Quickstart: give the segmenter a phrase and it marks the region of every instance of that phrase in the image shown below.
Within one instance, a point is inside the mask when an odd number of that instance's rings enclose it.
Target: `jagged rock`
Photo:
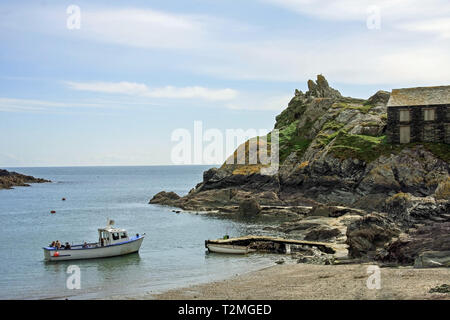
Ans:
[[[347,239],[346,243],[348,244],[349,255],[353,257],[371,256],[375,256],[377,248],[382,248],[394,237],[398,236],[401,231],[391,220],[384,215],[375,213],[372,213],[350,224],[347,229]]]
[[[256,215],[260,213],[261,212],[261,208],[259,204],[254,198],[249,198],[251,199],[245,199],[240,202],[239,207],[239,213],[243,215]]]
[[[448,184],[450,166],[446,158],[446,145],[441,146],[419,145],[389,145],[383,136],[386,122],[386,107],[385,103],[389,96],[387,92],[379,91],[367,100],[342,97],[339,92],[331,88],[323,76],[319,75],[316,81],[309,81],[306,94],[297,89],[294,96],[286,109],[277,116],[275,127],[280,130],[280,170],[273,176],[261,174],[261,165],[241,165],[224,163],[219,169],[211,169],[205,172],[202,182],[193,191],[176,202],[182,209],[199,210],[203,208],[210,210],[230,206],[237,206],[244,197],[254,197],[261,205],[300,206],[316,206],[320,203],[329,206],[340,206],[351,207],[367,210],[382,211],[385,207],[386,199],[400,192],[423,198],[430,196],[445,200],[449,197]],[[416,215],[430,209],[423,203],[415,209]],[[246,142],[237,148],[244,151],[244,160],[251,156],[245,154]],[[267,211],[276,214],[276,209]]]
[[[354,214],[359,214],[363,215],[367,213],[362,210],[354,209],[355,208],[350,208],[342,206],[332,206],[321,204],[319,204],[315,206],[314,205],[311,211],[306,215],[310,216],[314,216],[333,217],[339,217],[349,213]]]
[[[450,222],[438,223],[432,223],[434,224],[421,226],[411,232],[391,241],[386,245],[384,254],[377,258],[382,261],[396,262],[402,264],[412,265],[421,254],[426,251],[433,251],[446,252],[450,251]]]
[[[418,257],[415,259],[414,266],[416,268],[422,268],[445,267],[450,267],[450,251],[425,251],[421,253],[420,253]]]
[[[390,93],[386,91],[380,90],[379,90],[367,100],[367,103],[373,105],[377,105],[381,104],[382,105],[386,105],[390,97]]]
[[[441,181],[435,191],[434,197],[439,200],[446,200],[450,201],[450,177],[447,177],[447,179],[443,181]]]
[[[306,234],[304,239],[310,241],[323,241],[332,239],[340,235],[341,231],[337,228],[332,228],[324,226],[320,226],[313,228]]]
[[[205,183],[209,181],[211,179],[218,173],[219,169],[217,168],[211,168],[203,173],[203,183]]]
[[[384,206],[384,211],[388,212],[389,216],[393,218],[398,223],[406,226],[410,226],[416,223],[426,223],[430,221],[450,221],[450,201],[444,200],[437,200],[431,196],[427,197],[417,197],[407,193],[398,193],[387,199]]]
[[[308,97],[323,98],[330,98],[335,99],[340,98],[342,97],[340,93],[336,90],[330,87],[328,83],[328,82],[323,75],[318,75],[315,83],[313,80],[308,80],[307,85],[308,83],[308,92],[306,92],[306,96]]]
[[[36,178],[32,176],[23,175],[16,172],[8,172],[10,171],[0,169],[0,189],[10,189],[15,186],[29,186],[29,183],[41,183],[52,182],[49,180],[42,179],[40,178]]]
[[[162,191],[153,196],[153,198],[148,202],[151,204],[171,205],[173,205],[176,201],[180,199],[180,198],[181,197],[174,192],[170,192]]]
[[[329,265],[334,264],[335,257],[333,255],[322,252],[316,248],[312,247],[306,252],[299,254],[295,256],[298,260],[297,259],[297,263],[315,264],[322,265]]]

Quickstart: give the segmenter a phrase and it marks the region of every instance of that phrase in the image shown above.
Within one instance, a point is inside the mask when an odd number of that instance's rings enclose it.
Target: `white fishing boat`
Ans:
[[[221,244],[216,244],[208,243],[206,246],[210,252],[220,253],[233,254],[246,254],[250,252],[254,252],[255,250],[248,248],[250,247],[244,246],[233,245]]]
[[[108,219],[108,223],[106,227],[98,229],[99,235],[99,241],[95,243],[88,243],[59,247],[53,246],[43,247],[44,253],[44,259],[47,261],[54,261],[73,260],[86,259],[101,258],[117,256],[138,252],[143,241],[145,233],[144,235],[135,234],[135,236],[129,237],[126,230],[113,227],[114,221]]]

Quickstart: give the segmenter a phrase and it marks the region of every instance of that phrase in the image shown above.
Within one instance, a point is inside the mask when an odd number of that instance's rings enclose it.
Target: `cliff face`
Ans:
[[[49,182],[51,181],[47,180],[30,176],[24,175],[14,172],[10,172],[6,170],[1,170],[0,168],[0,189],[10,189],[15,186],[29,186],[29,183],[40,183]]]
[[[447,245],[450,236],[441,225],[450,223],[450,145],[434,143],[390,144],[386,141],[387,103],[390,93],[380,90],[367,100],[344,97],[336,90],[330,87],[325,78],[319,74],[316,81],[308,81],[308,90],[305,94],[297,89],[287,108],[276,117],[275,129],[279,130],[279,148],[280,168],[274,175],[262,175],[263,164],[224,164],[219,168],[214,168],[204,172],[203,180],[184,197],[162,192],[151,199],[150,203],[176,206],[186,210],[215,210],[223,213],[246,214],[245,205],[251,197],[258,214],[287,215],[295,220],[273,228],[292,236],[311,237],[346,245],[350,256],[411,263],[411,257],[416,257],[427,250],[450,251]],[[420,236],[423,232],[428,232],[426,228],[437,230],[436,236],[442,239],[443,245],[416,248],[416,243],[421,243]],[[270,149],[271,137],[269,133],[266,145],[259,143],[259,150],[265,147]],[[248,142],[239,147],[248,153]],[[229,157],[238,157],[237,152]],[[251,158],[247,153],[245,159]]]
[[[262,164],[234,165],[225,164],[220,168],[205,172],[203,181],[187,196],[192,198],[198,196],[203,192],[223,189],[242,190],[256,194],[268,191],[273,192],[280,204],[300,204],[296,199],[308,199],[332,205],[343,205],[366,209],[383,210],[387,199],[398,193],[408,193],[416,197],[434,196],[439,184],[443,189],[449,178],[450,146],[445,144],[412,144],[394,145],[387,143],[385,133],[387,116],[386,104],[389,98],[389,92],[379,91],[367,100],[344,97],[336,90],[331,88],[325,78],[319,74],[316,82],[309,80],[308,85],[309,91],[303,93],[297,90],[289,105],[276,119],[275,129],[279,129],[280,147],[280,170],[275,176],[260,175]],[[268,200],[263,197],[260,204],[274,204],[274,196]]]

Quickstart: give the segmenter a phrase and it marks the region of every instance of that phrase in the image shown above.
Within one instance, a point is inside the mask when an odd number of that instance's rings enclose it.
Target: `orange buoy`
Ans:
[[[54,214],[57,212],[53,210],[49,213]]]
[[[58,251],[54,253],[53,257],[59,257],[59,252]]]

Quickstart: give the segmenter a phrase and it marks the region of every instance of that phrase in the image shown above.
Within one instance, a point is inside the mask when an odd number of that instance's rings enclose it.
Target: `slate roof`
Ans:
[[[388,102],[387,107],[413,106],[434,105],[446,104],[450,104],[450,86],[434,86],[430,87],[421,87],[411,88],[393,89]]]

